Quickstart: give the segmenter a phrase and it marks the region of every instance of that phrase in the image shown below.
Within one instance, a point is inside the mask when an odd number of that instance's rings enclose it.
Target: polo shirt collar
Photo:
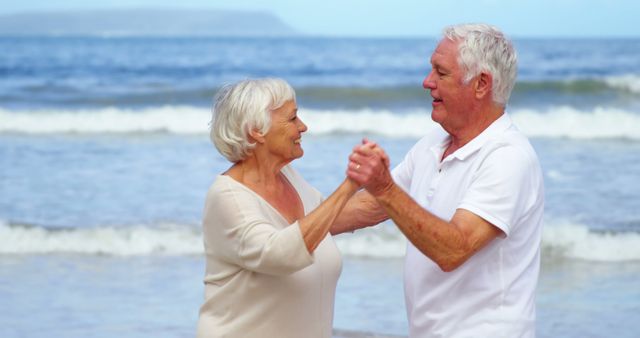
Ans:
[[[455,158],[461,160],[463,160],[480,149],[485,143],[500,134],[513,125],[512,121],[508,114],[505,112],[496,120],[477,136],[461,148],[452,153],[445,161]],[[431,147],[432,152],[440,159],[446,148],[450,142],[450,137],[447,133],[441,142]]]

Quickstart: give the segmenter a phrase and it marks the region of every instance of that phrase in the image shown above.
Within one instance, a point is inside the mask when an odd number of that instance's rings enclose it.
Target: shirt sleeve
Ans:
[[[203,233],[206,248],[227,261],[249,270],[272,275],[284,275],[293,273],[313,263],[313,257],[306,248],[298,222],[284,227],[273,224],[265,214],[265,206],[258,201],[257,197],[248,192],[233,186],[227,182],[216,182],[207,196],[203,225]]]
[[[415,170],[421,170],[415,168],[420,166],[419,162],[424,161],[424,156],[429,156],[430,145],[440,141],[442,137],[440,130],[433,130],[417,142],[413,146],[407,153],[401,163],[398,164],[392,171],[392,175],[394,182],[400,186],[405,192],[410,192]]]
[[[413,155],[415,147],[406,154],[404,158],[392,171],[392,177],[395,183],[401,187],[406,193],[410,191],[411,182],[413,174],[414,166]]]
[[[538,171],[539,167],[536,159],[527,152],[515,146],[506,146],[496,148],[487,156],[474,175],[469,189],[465,194],[458,208],[465,209],[479,216],[500,229],[508,236],[518,222],[519,218],[523,216],[532,205],[538,191],[537,187],[540,175]]]

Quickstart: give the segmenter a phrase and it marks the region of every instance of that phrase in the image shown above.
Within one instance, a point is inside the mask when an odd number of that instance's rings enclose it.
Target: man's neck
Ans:
[[[504,114],[504,107],[495,105],[491,107],[492,109],[479,113],[473,124],[470,124],[459,130],[450,132],[448,131],[451,137],[451,141],[443,155],[442,160],[462,147],[474,139],[479,135]]]

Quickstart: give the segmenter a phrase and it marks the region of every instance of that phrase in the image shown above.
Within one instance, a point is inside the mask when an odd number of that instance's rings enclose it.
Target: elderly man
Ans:
[[[494,27],[482,24],[449,26],[431,57],[432,69],[422,84],[432,96],[432,119],[442,126],[417,142],[393,172],[389,172],[386,156],[380,147],[368,142],[356,147],[351,155],[347,175],[367,189],[353,196],[331,230],[333,234],[358,229],[391,218],[409,241],[405,261],[404,285],[410,337],[535,337],[535,292],[539,271],[541,231],[544,203],[543,180],[537,156],[527,139],[513,124],[505,108],[516,78],[516,53],[511,43]]]

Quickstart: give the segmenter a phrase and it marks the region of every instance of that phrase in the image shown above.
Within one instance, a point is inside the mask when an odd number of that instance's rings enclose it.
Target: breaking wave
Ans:
[[[202,233],[197,226],[171,224],[152,226],[113,227],[52,229],[38,226],[0,223],[0,254],[49,254],[64,253],[88,255],[136,256],[141,255],[203,255]],[[640,233],[634,232],[605,233],[592,231],[583,225],[560,221],[545,224],[542,243],[543,253],[569,258],[596,261],[640,261]],[[335,237],[336,243],[345,256],[380,258],[398,258],[404,256],[407,241],[393,224],[387,222],[378,226],[361,230],[351,234],[343,234]]]
[[[110,108],[86,110],[67,110],[15,111],[0,109],[0,133],[37,134],[134,134],[157,133],[182,134],[203,134],[208,132],[210,113],[208,109],[188,106],[162,106],[164,107],[137,109]],[[586,111],[567,106],[560,106],[548,110],[520,109],[510,112],[515,122],[523,132],[531,137],[565,138],[576,139],[600,139],[621,138],[635,140],[640,140],[640,114],[625,110],[599,107]],[[429,118],[430,112],[425,109],[416,109],[401,113],[383,109],[336,109],[320,110],[301,107],[300,115],[309,127],[308,133],[313,135],[356,134],[417,138],[423,136],[427,130],[438,126]]]

